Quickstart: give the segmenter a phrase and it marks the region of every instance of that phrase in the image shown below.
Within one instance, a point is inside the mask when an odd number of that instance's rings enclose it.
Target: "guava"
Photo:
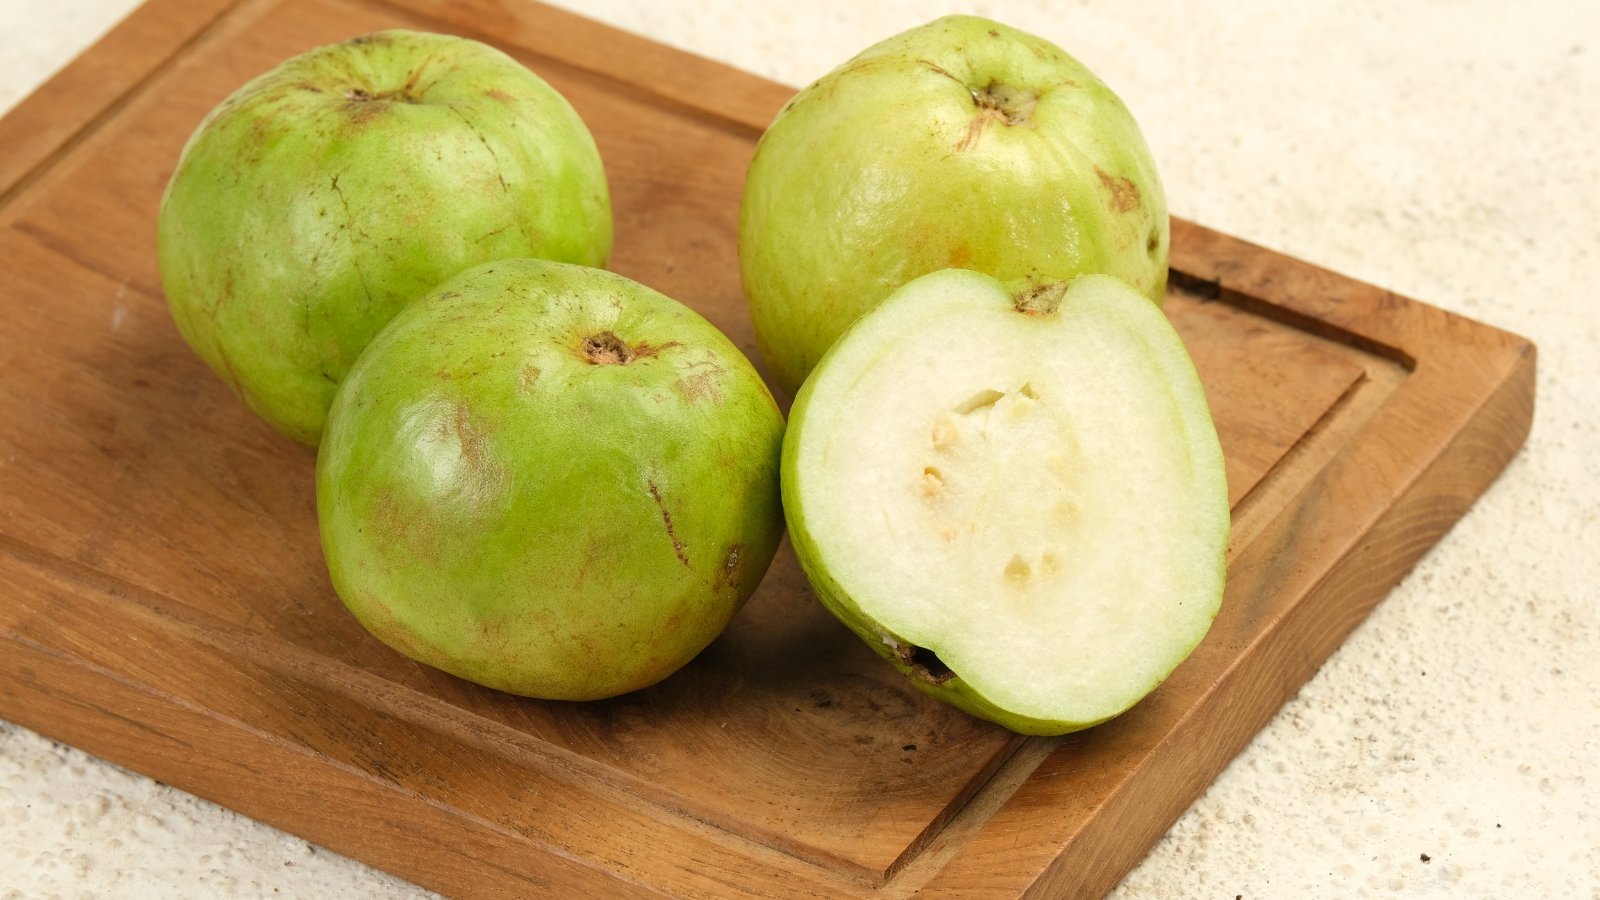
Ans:
[[[1088,275],[1064,282],[1004,284],[984,274],[952,269],[915,279],[855,323],[823,358],[796,398],[783,448],[783,496],[791,540],[811,583],[827,608],[926,693],[1022,733],[1059,734],[1091,726],[1125,711],[1155,688],[1201,642],[1221,604],[1230,516],[1222,454],[1201,385],[1183,343],[1165,317],[1141,292],[1110,276]]]
[[[876,44],[798,93],[782,110],[760,141],[747,175],[739,229],[739,257],[757,342],[778,386],[792,395],[818,360],[850,323],[911,279],[947,267],[971,269],[1006,280],[1056,281],[1087,273],[1115,274],[1160,305],[1164,295],[1169,243],[1167,207],[1153,159],[1132,115],[1114,93],[1079,62],[1046,40],[980,17],[951,15]]]
[[[206,117],[184,147],[159,209],[158,237],[161,278],[174,320],[189,345],[260,417],[300,442],[316,445],[336,389],[367,342],[407,303],[473,264],[527,255],[602,267],[611,251],[612,225],[608,190],[599,153],[585,124],[560,93],[509,56],[484,44],[457,37],[395,30],[321,47],[288,60],[238,89]]]
[[[596,699],[643,688],[677,670],[719,634],[762,579],[783,531],[778,485],[783,416],[751,364],[727,338],[694,311],[640,284],[601,270],[537,260],[511,260],[472,268],[401,311],[355,363],[333,403],[317,464],[317,504],[324,552],[335,589],[354,616],[378,639],[415,660],[502,691],[549,699]]]

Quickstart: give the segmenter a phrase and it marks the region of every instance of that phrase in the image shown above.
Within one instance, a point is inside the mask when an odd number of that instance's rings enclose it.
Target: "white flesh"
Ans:
[[[1094,722],[1118,713],[1144,696],[1190,652],[1209,627],[1220,599],[1229,516],[1221,455],[1199,383],[1176,335],[1153,304],[1110,278],[1078,278],[1054,316],[1024,316],[997,282],[967,272],[948,272],[917,281],[859,323],[835,349],[810,385],[797,460],[801,516],[828,572],[847,596],[893,640],[929,648],[977,693],[1010,713],[1054,721]]]

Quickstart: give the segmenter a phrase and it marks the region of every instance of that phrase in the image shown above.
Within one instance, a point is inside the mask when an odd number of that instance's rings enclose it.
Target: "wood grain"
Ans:
[[[1197,362],[1224,445],[1234,517],[1227,602],[1207,641],[1152,698],[1113,723],[1060,740],[1024,739],[921,697],[820,608],[787,548],[730,630],[684,671],[651,690],[594,704],[541,703],[494,693],[413,664],[369,638],[345,612],[329,586],[316,539],[311,453],[258,423],[184,346],[166,312],[155,267],[153,214],[184,140],[206,111],[247,78],[308,47],[389,26],[450,30],[496,42],[566,94],[593,129],[611,180],[618,229],[613,268],[693,305],[755,358],[734,259],[738,195],[755,140],[791,90],[543,6],[485,0],[154,0],[0,123],[0,249],[17,275],[2,290],[0,425],[0,714],[447,893],[483,897],[607,892],[693,896],[1097,896],[1109,889],[1517,452],[1532,416],[1534,356],[1527,341],[1184,222],[1175,222],[1169,312]]]

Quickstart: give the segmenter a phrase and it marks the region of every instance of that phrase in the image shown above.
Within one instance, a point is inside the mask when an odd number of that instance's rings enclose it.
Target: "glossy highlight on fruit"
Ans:
[[[856,323],[824,357],[795,400],[784,445],[783,493],[791,540],[812,585],[828,609],[925,692],[1022,733],[1057,734],[1092,726],[1125,711],[1154,689],[1200,643],[1222,602],[1230,513],[1222,454],[1199,379],[1176,331],[1141,293],[1110,276],[1088,275],[1066,282],[1003,284],[974,271],[946,270],[912,281]]]
[[[782,534],[778,467],[784,420],[751,364],[728,339],[692,310],[633,281],[599,270],[533,259],[488,263],[462,274],[402,311],[365,351],[338,393],[318,457],[317,500],[323,546],[334,586],[349,609],[375,637],[415,660],[502,691],[549,699],[596,699],[643,688],[676,671],[719,634],[762,579]]]
[[[1170,234],[1166,203],[1153,159],[1133,118],[1115,94],[1080,63],[1052,43],[993,21],[971,16],[947,16],[874,45],[800,92],[779,114],[761,140],[747,176],[740,221],[740,264],[759,345],[779,387],[793,394],[824,352],[852,322],[906,282],[950,266],[979,271],[1003,280],[1056,281],[1087,273],[1114,274],[1159,304],[1164,294]]]
[[[316,445],[336,389],[365,345],[401,307],[465,268],[500,258],[529,256],[603,266],[613,239],[608,189],[597,147],[582,120],[559,93],[508,55],[478,42],[451,36],[396,30],[367,35],[298,55],[241,87],[210,113],[187,142],[167,188],[158,220],[159,266],[172,317],[190,346],[257,414],[296,440]]]

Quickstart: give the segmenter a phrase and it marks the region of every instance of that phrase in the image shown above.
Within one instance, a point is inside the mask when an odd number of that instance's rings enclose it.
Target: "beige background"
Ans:
[[[1531,337],[1540,345],[1539,410],[1529,446],[1465,520],[1435,549],[1129,876],[1113,897],[1600,898],[1600,429],[1600,321],[1593,275],[1600,262],[1600,4],[1579,0],[1532,5],[1472,0],[1182,3],[1178,0],[1015,1],[964,6],[1051,38],[1094,68],[1134,109],[1158,158],[1174,213]],[[209,804],[0,721],[0,897],[418,897],[426,892]],[[765,6],[727,0],[666,3],[600,0],[560,5],[798,86],[877,39],[955,8],[926,3],[823,0]],[[132,0],[0,0],[0,109],[7,109],[126,13]]]

